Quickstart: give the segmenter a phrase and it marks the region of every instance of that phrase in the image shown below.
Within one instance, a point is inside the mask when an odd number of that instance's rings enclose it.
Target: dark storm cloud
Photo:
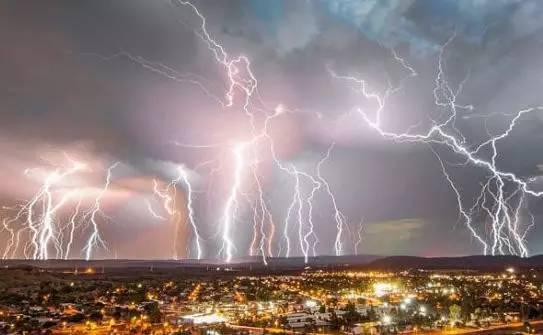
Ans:
[[[431,242],[427,250],[420,247],[421,240],[438,241],[454,233],[455,243],[445,247],[446,253],[455,254],[480,251],[457,221],[456,201],[441,173],[439,165],[428,146],[396,144],[381,140],[353,111],[358,106],[369,109],[375,107],[330,77],[327,67],[341,73],[356,73],[367,80],[372,90],[383,92],[388,80],[396,83],[407,74],[392,57],[391,47],[410,62],[420,75],[405,84],[405,89],[389,102],[383,121],[391,130],[404,130],[411,125],[420,123],[420,130],[428,125],[428,116],[438,117],[432,94],[439,47],[456,34],[445,55],[447,77],[456,86],[468,76],[460,103],[474,105],[474,111],[465,111],[457,125],[471,142],[505,128],[508,113],[541,103],[539,88],[543,85],[541,37],[543,6],[537,1],[490,0],[442,1],[403,0],[381,1],[269,1],[261,0],[217,1],[207,0],[193,2],[208,19],[209,32],[233,55],[244,54],[250,58],[263,100],[272,108],[280,104],[296,112],[281,125],[285,159],[313,168],[332,140],[338,143],[330,161],[323,168],[341,207],[350,220],[371,222],[372,235],[401,228],[408,238],[399,237],[378,253],[444,254]],[[214,150],[203,151],[176,148],[168,143],[175,140],[185,143],[215,143],[228,141],[243,135],[244,116],[221,112],[218,104],[194,84],[174,82],[143,68],[121,53],[166,64],[191,78],[198,76],[215,96],[224,98],[224,75],[214,63],[211,53],[193,32],[200,24],[187,8],[165,1],[140,1],[58,1],[4,2],[0,11],[0,140],[6,143],[2,165],[6,177],[15,173],[17,167],[6,168],[21,155],[20,167],[39,160],[41,145],[63,149],[81,145],[101,161],[122,160],[126,166],[124,176],[147,178],[156,175],[171,177],[171,163],[181,163],[191,167],[220,153]],[[540,174],[543,116],[534,114],[523,119],[509,138],[501,144],[500,167],[527,177]],[[160,224],[146,226],[147,218],[126,201],[110,234],[122,257],[144,257],[147,248],[131,247],[129,240],[150,232],[158,241],[166,238]],[[484,175],[476,169],[454,168],[451,175],[461,184],[467,197],[473,197]],[[328,204],[318,208],[317,230],[321,236],[334,236],[335,226],[326,215]],[[217,223],[218,209],[211,210],[203,195],[197,205],[205,214],[205,231],[211,232]],[[278,204],[276,212],[284,214],[285,193],[271,194]],[[536,226],[530,238],[535,252],[542,233]],[[321,253],[330,253],[332,241],[323,239],[319,247]],[[458,158],[441,148],[435,148],[448,160],[458,163]],[[162,254],[149,252],[150,257],[170,257],[168,249]],[[278,180],[278,186],[290,189],[289,181]],[[496,116],[478,119],[474,114]],[[132,232],[124,228],[136,225]]]

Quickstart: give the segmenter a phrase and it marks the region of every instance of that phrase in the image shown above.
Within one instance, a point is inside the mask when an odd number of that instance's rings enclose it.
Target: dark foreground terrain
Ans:
[[[270,259],[266,267],[259,258],[243,259],[227,265],[211,261],[83,260],[51,260],[47,261],[5,260],[0,263],[0,333],[55,334],[155,334],[196,335],[208,332],[222,335],[275,333],[279,334],[314,333],[333,335],[352,333],[363,334],[413,332],[424,334],[510,334],[526,330],[526,325],[539,332],[543,318],[543,267],[541,255],[529,258],[477,256],[446,258],[345,256],[312,258],[306,265],[301,258]]]
[[[93,260],[89,261],[81,260],[49,260],[45,261],[31,260],[0,260],[0,266],[6,268],[31,268],[65,272],[81,272],[90,269],[97,273],[114,273],[118,270],[128,273],[132,271],[145,272],[174,272],[179,271],[188,275],[222,272],[232,272],[277,273],[315,269],[350,269],[373,270],[389,270],[393,271],[415,269],[440,270],[473,270],[498,271],[510,267],[521,269],[536,269],[543,268],[543,254],[525,258],[514,256],[486,256],[438,257],[390,256],[364,255],[349,255],[345,256],[326,256],[312,257],[306,264],[302,257],[284,258],[269,258],[266,265],[260,257],[249,257],[235,260],[228,265],[215,260]]]

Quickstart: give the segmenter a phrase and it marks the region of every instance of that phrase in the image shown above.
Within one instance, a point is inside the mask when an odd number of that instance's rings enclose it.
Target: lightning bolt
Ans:
[[[163,204],[163,208],[174,223],[174,230],[175,228],[173,243],[173,259],[178,259],[178,252],[179,224],[179,214],[176,208],[175,197],[176,191],[176,186],[179,182],[182,177],[180,174],[176,179],[172,180],[169,184],[167,184],[164,190],[161,190],[157,180],[153,178],[153,191],[156,196],[161,199]],[[163,217],[155,213],[151,206],[149,206],[150,214],[156,217],[161,218]]]
[[[291,215],[297,203],[299,197],[300,181],[298,174],[295,174],[295,180],[293,196],[292,200],[287,210],[284,222],[283,232],[283,236],[282,241],[284,241],[286,250],[285,251],[285,257],[290,257],[291,251],[291,244],[289,234],[289,226]]]
[[[177,185],[182,182],[184,184],[186,191],[187,205],[187,219],[192,229],[196,250],[196,259],[201,260],[203,253],[202,240],[195,218],[195,212],[193,204],[194,200],[194,191],[186,169],[183,165],[177,167],[178,176],[166,185],[165,189],[161,190],[157,180],[153,178],[153,191],[155,195],[162,200],[164,209],[170,218],[174,219],[175,228],[175,232],[173,248],[174,252],[174,259],[178,259],[177,252],[178,248],[179,226],[179,213],[175,199],[175,195],[177,191]],[[154,217],[160,220],[166,220],[165,217],[155,212],[155,211],[151,205],[147,200],[147,207],[150,214]]]
[[[240,189],[242,182],[242,173],[250,168],[257,190],[258,196],[253,208],[254,237],[248,252],[253,253],[257,238],[256,233],[260,232],[261,236],[259,246],[263,259],[266,264],[266,254],[272,255],[273,236],[275,229],[272,216],[267,207],[260,179],[256,171],[258,166],[256,148],[259,141],[265,134],[259,133],[254,114],[250,109],[251,100],[257,88],[257,81],[251,69],[249,60],[246,56],[230,57],[222,45],[213,39],[207,30],[206,18],[201,13],[192,3],[185,1],[177,1],[181,5],[190,7],[200,20],[201,24],[197,34],[206,45],[219,65],[225,68],[228,80],[228,89],[225,94],[226,102],[225,107],[234,107],[236,91],[241,91],[242,97],[241,109],[249,119],[253,138],[248,141],[236,144],[233,151],[235,163],[233,183],[226,201],[222,217],[222,237],[223,243],[220,253],[224,253],[225,262],[231,262],[235,248],[230,234],[232,227],[236,220],[236,213],[239,208],[240,201],[238,198],[241,194]],[[265,230],[265,221],[269,222],[270,227],[268,234]],[[249,162],[247,155],[252,152],[253,159]],[[256,229],[259,224],[260,229]],[[267,118],[265,123],[269,122]]]
[[[190,223],[193,230],[193,233],[195,237],[195,241],[197,253],[197,258],[199,261],[202,257],[202,253],[201,238],[194,218],[193,199],[193,191],[192,186],[189,180],[189,176],[184,168],[180,167],[179,169],[179,173],[186,187],[187,191],[187,200],[188,218]]]
[[[104,217],[105,215],[102,211],[101,206],[101,202],[103,198],[107,192],[111,182],[112,170],[118,166],[120,162],[116,162],[107,169],[107,172],[105,184],[103,188],[95,200],[94,205],[88,212],[88,214],[92,232],[86,243],[86,246],[84,247],[85,257],[86,260],[90,260],[93,252],[94,248],[98,246],[106,247],[104,240],[101,238],[98,226],[98,220],[100,216]]]
[[[242,189],[242,174],[252,175],[253,184],[256,188],[256,199],[253,203],[253,238],[249,247],[249,255],[256,254],[256,247],[257,243],[265,265],[267,256],[273,256],[273,241],[276,229],[272,215],[264,198],[263,186],[257,171],[259,160],[259,156],[257,148],[263,141],[267,142],[273,162],[278,169],[294,178],[295,184],[295,191],[284,222],[283,236],[286,246],[286,256],[290,255],[289,221],[293,210],[297,205],[298,209],[299,245],[307,263],[310,246],[315,255],[315,246],[318,241],[314,231],[312,202],[316,194],[323,185],[333,205],[338,232],[335,243],[336,254],[343,253],[341,241],[344,218],[339,209],[329,184],[320,172],[320,167],[329,157],[333,144],[329,149],[323,161],[319,162],[316,178],[292,166],[288,167],[277,158],[273,139],[268,132],[269,123],[277,117],[288,111],[280,104],[272,114],[265,114],[262,128],[257,126],[257,117],[251,110],[253,97],[257,94],[258,82],[252,71],[250,59],[243,55],[231,57],[223,47],[208,33],[206,17],[189,1],[176,1],[178,4],[189,7],[202,23],[196,33],[207,47],[214,57],[216,62],[225,69],[228,82],[228,89],[225,94],[225,107],[233,107],[237,99],[241,102],[241,109],[248,118],[251,129],[251,140],[237,143],[233,151],[235,165],[232,185],[225,204],[221,222],[223,243],[221,250],[226,262],[231,262],[236,246],[230,234],[233,225],[237,220],[236,216],[241,202],[239,197],[243,195]],[[311,191],[302,200],[301,177],[311,183]],[[241,96],[237,97],[236,92],[241,92]],[[309,213],[304,213],[306,208]]]
[[[68,200],[74,193],[69,191],[57,199],[53,193],[53,189],[70,176],[85,169],[85,164],[71,160],[72,166],[65,169],[58,168],[46,176],[43,185],[33,197],[29,201],[22,205],[20,209],[13,218],[4,221],[4,227],[8,227],[20,221],[24,221],[25,225],[20,231],[13,235],[13,228],[7,228],[11,233],[12,238],[6,247],[4,254],[6,257],[12,247],[14,251],[19,248],[20,234],[23,231],[28,231],[30,235],[30,240],[24,248],[26,257],[28,249],[31,249],[29,258],[38,259],[49,259],[49,251],[52,247],[59,251],[59,241],[57,238],[56,213]],[[24,172],[30,174],[30,169]]]
[[[237,198],[241,184],[241,178],[244,166],[243,152],[245,148],[245,144],[239,144],[234,148],[235,162],[234,176],[233,177],[234,182],[230,194],[227,199],[223,214],[222,231],[223,246],[220,252],[224,252],[225,256],[225,262],[230,263],[233,257],[233,252],[235,248],[234,243],[230,235],[233,223],[236,217],[236,213],[238,206],[238,202]]]
[[[363,230],[363,219],[361,219],[358,225],[357,234],[357,239],[355,243],[354,242],[354,247],[355,255],[358,255],[358,250],[359,246],[362,242],[363,236],[362,234]]]
[[[2,231],[6,231],[9,233],[9,237],[4,249],[3,256],[2,254],[2,259],[7,259],[13,246],[17,243],[16,241],[16,237],[15,230],[9,226],[8,220],[4,218],[2,221]]]
[[[80,210],[82,202],[82,198],[80,197],[78,201],[74,211],[69,221],[69,237],[64,254],[64,259],[68,259],[68,258],[70,254],[72,245],[74,240],[74,236],[75,232],[79,225],[77,221],[77,219],[80,213]]]
[[[106,216],[101,210],[101,203],[110,183],[111,171],[117,164],[110,167],[107,172],[106,185],[95,199],[94,205],[83,214],[82,210],[83,198],[85,194],[85,189],[79,187],[69,188],[65,185],[72,177],[76,177],[79,173],[91,171],[86,164],[72,159],[67,154],[63,154],[70,165],[57,167],[51,172],[46,172],[42,185],[28,201],[11,208],[3,208],[9,212],[14,212],[14,216],[2,219],[2,230],[9,232],[9,238],[4,248],[3,258],[15,258],[20,251],[26,258],[42,260],[50,259],[51,257],[69,259],[76,233],[82,227],[91,227],[92,232],[84,248],[88,260],[94,247],[99,243],[104,243],[100,236],[97,221],[100,216]],[[28,169],[24,171],[25,175],[31,175],[40,169]],[[72,208],[72,214],[67,217],[64,213]]]
[[[329,183],[322,177],[321,172],[321,167],[324,162],[329,159],[331,152],[334,147],[334,143],[328,148],[328,149],[324,158],[318,163],[317,168],[317,175],[318,179],[322,182],[329,197],[332,203],[334,211],[334,219],[336,223],[337,228],[337,232],[334,245],[336,256],[342,255],[343,253],[342,237],[345,218],[341,211],[338,208],[337,202],[331,190]]]
[[[104,60],[125,58],[156,74],[177,82],[186,82],[197,86],[223,109],[237,108],[243,112],[247,118],[251,130],[247,138],[226,143],[203,146],[173,142],[177,144],[195,149],[229,146],[234,169],[231,184],[224,205],[220,221],[220,236],[222,244],[219,254],[227,262],[231,262],[235,251],[240,249],[232,235],[232,230],[244,209],[244,203],[248,203],[252,210],[253,237],[248,248],[250,255],[261,254],[264,264],[267,264],[266,258],[281,253],[284,245],[287,258],[291,253],[291,243],[289,233],[290,220],[296,207],[298,212],[299,247],[307,263],[309,253],[316,254],[316,246],[319,240],[314,230],[313,217],[313,202],[317,193],[324,189],[334,208],[334,218],[338,231],[334,246],[337,255],[343,252],[342,239],[344,220],[329,184],[320,173],[320,167],[323,162],[319,162],[317,175],[313,176],[297,168],[291,164],[285,164],[277,158],[273,139],[268,132],[269,123],[278,116],[290,112],[280,103],[272,114],[266,111],[271,109],[266,107],[258,92],[258,82],[252,70],[249,58],[243,55],[231,56],[221,44],[211,36],[207,28],[207,18],[189,1],[174,0],[173,3],[190,9],[201,24],[194,31],[210,52],[218,66],[223,69],[226,77],[224,98],[220,98],[207,87],[205,78],[191,73],[182,73],[160,62],[151,61],[124,51],[108,57],[92,54]],[[266,144],[275,167],[293,179],[295,187],[291,203],[288,207],[278,251],[275,251],[275,236],[277,231],[271,211],[265,198],[264,183],[257,170],[262,161],[262,144]],[[171,198],[167,193],[159,190],[155,183],[154,192],[163,201],[165,210],[170,216],[175,214]],[[158,220],[164,217],[155,212],[151,205],[146,203],[150,214]],[[197,236],[193,213],[189,208],[189,220]],[[303,190],[304,185],[309,185],[310,191]],[[210,174],[210,180],[212,174],[219,169],[214,169]],[[329,152],[324,160],[328,159]],[[251,192],[253,188],[257,191]]]
[[[323,175],[322,168],[332,154],[334,143],[330,145],[322,159],[317,162],[315,170],[305,171],[291,163],[282,162],[277,156],[274,141],[268,130],[271,122],[284,113],[290,113],[280,103],[272,114],[260,97],[257,80],[249,57],[242,55],[232,56],[208,31],[206,17],[190,1],[174,0],[175,4],[190,9],[201,24],[193,31],[207,48],[217,65],[224,71],[226,78],[221,86],[225,90],[222,97],[212,92],[206,78],[192,73],[183,73],[163,63],[151,61],[124,51],[108,57],[93,54],[105,60],[122,58],[138,64],[144,69],[179,83],[188,83],[196,86],[222,109],[237,109],[246,116],[250,129],[244,137],[227,143],[200,146],[177,144],[198,149],[213,147],[228,147],[227,156],[233,167],[231,179],[219,220],[219,233],[222,244],[219,254],[229,263],[240,248],[237,244],[234,232],[243,221],[244,204],[248,204],[252,211],[252,238],[247,252],[251,255],[261,255],[265,265],[268,257],[282,254],[291,257],[295,243],[291,233],[296,228],[299,249],[307,263],[311,254],[316,256],[316,247],[319,242],[314,222],[314,202],[317,194],[324,194],[331,205],[336,231],[333,248],[337,256],[345,253],[343,242],[346,228],[350,230],[334,194],[332,186]],[[362,120],[373,132],[385,139],[398,143],[417,143],[427,145],[435,156],[448,187],[456,198],[459,218],[482,247],[484,254],[516,254],[527,257],[526,237],[535,220],[528,207],[529,197],[543,197],[543,191],[532,188],[532,181],[499,167],[500,154],[499,147],[526,115],[543,110],[543,106],[530,107],[505,116],[507,125],[499,134],[492,134],[487,130],[488,138],[478,143],[470,143],[457,124],[457,120],[465,111],[474,112],[474,106],[458,103],[469,75],[454,88],[447,79],[445,58],[447,49],[454,42],[455,34],[439,49],[437,67],[432,93],[438,114],[423,131],[415,132],[422,124],[412,125],[404,131],[393,131],[383,122],[389,98],[401,91],[408,80],[418,75],[414,68],[393,49],[392,57],[407,73],[395,86],[389,82],[385,92],[373,91],[367,81],[356,75],[340,75],[328,66],[327,71],[334,79],[346,83],[375,108],[356,108]],[[68,258],[72,250],[76,232],[82,227],[89,229],[90,234],[83,249],[86,259],[90,259],[98,246],[106,247],[99,230],[99,220],[106,217],[102,210],[102,203],[111,183],[112,172],[118,162],[109,167],[104,185],[90,208],[83,208],[81,190],[66,190],[62,188],[63,181],[87,169],[85,164],[69,159],[70,166],[56,169],[46,176],[41,186],[31,199],[18,206],[5,210],[16,215],[3,219],[0,228],[8,234],[8,241],[4,247],[3,258],[13,257],[20,251],[27,257],[37,259],[49,259],[54,249],[56,257]],[[202,241],[196,221],[194,206],[194,190],[186,170],[179,167],[179,175],[162,189],[154,179],[153,194],[162,201],[164,211],[175,220],[174,259],[177,255],[180,215],[175,203],[176,186],[183,183],[187,196],[187,219],[191,227],[198,260],[203,256]],[[266,199],[265,180],[259,173],[259,168],[270,154],[273,167],[292,180],[293,187],[281,230],[277,229],[271,208]],[[485,178],[474,202],[470,203],[451,172],[453,164],[443,160],[437,148],[448,150],[461,160],[460,167],[475,167],[485,172]],[[146,201],[149,212],[156,219],[165,221],[166,217],[156,212],[150,202]],[[361,223],[354,249],[356,254],[363,236]],[[68,207],[74,211],[64,222],[60,212]],[[478,226],[481,219],[489,226],[486,233]],[[221,158],[221,164],[210,172],[210,177],[224,165]],[[21,236],[28,236],[28,241],[21,247]],[[282,235],[277,243],[275,240],[279,230]],[[479,116],[470,114],[466,119]]]
[[[525,243],[527,229],[523,232],[521,228],[521,211],[525,196],[541,197],[543,192],[532,189],[529,181],[524,180],[512,172],[502,170],[496,165],[499,157],[498,143],[508,137],[522,117],[527,114],[543,110],[541,106],[526,108],[515,113],[508,125],[500,134],[492,135],[486,140],[472,148],[466,143],[466,137],[455,127],[459,111],[475,109],[470,105],[461,105],[457,103],[458,95],[462,92],[466,78],[454,90],[446,79],[444,59],[446,48],[453,42],[455,34],[439,49],[438,69],[433,92],[435,105],[448,113],[442,122],[431,119],[431,124],[425,132],[413,133],[409,130],[405,132],[396,132],[388,130],[382,122],[382,115],[386,108],[386,101],[394,93],[400,90],[403,80],[397,88],[389,86],[383,95],[370,91],[365,80],[349,75],[339,75],[329,69],[329,72],[333,78],[358,86],[357,91],[368,101],[373,101],[377,106],[374,116],[370,117],[362,108],[357,108],[363,120],[371,129],[384,138],[400,143],[421,143],[430,146],[438,161],[445,178],[456,197],[460,216],[473,237],[480,243],[485,254],[517,254],[521,256],[528,256],[528,250]],[[487,172],[487,181],[482,185],[481,192],[471,208],[467,208],[464,204],[466,200],[450,174],[446,165],[433,146],[443,146],[464,160],[462,166],[475,166]],[[477,212],[484,212],[490,224],[491,232],[490,237],[485,237],[476,229],[473,219]],[[409,73],[409,77],[417,74],[409,64],[394,52],[394,57]],[[483,149],[490,150],[490,158],[481,153]]]

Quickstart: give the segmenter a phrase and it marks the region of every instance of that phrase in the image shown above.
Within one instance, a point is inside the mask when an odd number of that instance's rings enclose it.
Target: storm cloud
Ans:
[[[403,89],[388,100],[382,122],[391,131],[422,130],[445,113],[435,105],[434,89],[440,49],[449,40],[444,56],[444,72],[451,87],[463,86],[457,103],[473,107],[461,111],[456,125],[469,147],[505,129],[516,111],[543,104],[539,90],[543,85],[542,5],[539,1],[493,0],[439,1],[407,0],[378,1],[194,0],[194,4],[205,17],[209,34],[233,56],[243,55],[250,59],[263,109],[269,113],[281,107],[287,111],[269,126],[280,160],[312,173],[333,141],[335,150],[321,168],[352,231],[344,234],[345,253],[353,253],[356,225],[362,218],[372,243],[362,239],[358,252],[372,254],[456,255],[482,252],[459,218],[456,197],[444,176],[432,148],[450,165],[450,174],[459,185],[467,203],[474,202],[487,176],[478,167],[462,166],[463,159],[446,148],[414,143],[404,144],[383,139],[365,123],[356,109],[374,110],[376,106],[353,89],[331,78],[330,71],[363,77],[370,89],[383,95],[388,85],[398,85],[409,74],[394,56],[394,52],[408,62],[418,74],[403,82]],[[174,1],[4,1],[0,6],[0,197],[8,207],[32,196],[41,182],[24,175],[25,168],[51,168],[62,151],[92,163],[93,169],[82,184],[100,188],[108,164],[122,162],[115,174],[110,203],[105,210],[112,219],[101,228],[109,249],[100,250],[97,257],[171,258],[173,224],[154,219],[145,208],[148,202],[159,211],[162,205],[153,195],[153,178],[167,184],[175,177],[175,166],[182,165],[190,172],[195,188],[195,213],[208,257],[214,257],[223,245],[218,233],[222,212],[232,181],[233,161],[229,157],[222,166],[207,162],[230,155],[229,146],[250,136],[250,128],[242,109],[222,107],[228,87],[225,73],[199,35],[200,21],[189,8]],[[508,138],[500,142],[498,167],[524,178],[539,178],[542,161],[543,113],[538,112],[522,117]],[[293,192],[294,181],[265,164],[271,158],[265,155],[259,171],[263,176],[265,193],[279,231]],[[318,254],[332,254],[336,227],[327,197],[317,195],[314,220]],[[543,217],[539,200],[533,197],[526,201],[536,223],[527,237],[530,253],[542,253],[540,221]],[[244,255],[253,235],[246,208],[234,230],[240,246],[237,255]],[[160,73],[142,65],[147,62],[166,71]],[[183,242],[183,254],[190,254],[190,242]],[[485,230],[484,216],[474,223]],[[190,229],[185,226],[184,237],[191,241]],[[164,73],[176,74],[176,81]]]

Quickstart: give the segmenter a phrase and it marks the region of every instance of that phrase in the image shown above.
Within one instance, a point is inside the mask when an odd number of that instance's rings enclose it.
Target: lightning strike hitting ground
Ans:
[[[247,117],[252,130],[251,139],[237,144],[234,150],[235,169],[233,179],[233,183],[225,205],[221,221],[223,245],[220,252],[224,254],[225,262],[231,262],[234,250],[236,250],[235,243],[231,236],[231,229],[236,220],[236,214],[239,209],[242,183],[242,174],[247,173],[253,177],[253,185],[257,188],[256,201],[252,204],[253,210],[253,238],[249,247],[249,255],[255,254],[257,240],[263,261],[267,265],[266,256],[273,256],[274,237],[276,229],[272,215],[265,200],[260,177],[257,172],[259,153],[257,149],[259,144],[264,140],[268,141],[270,153],[277,168],[296,178],[296,186],[295,197],[288,210],[283,233],[288,235],[288,222],[295,200],[298,204],[299,213],[298,217],[300,244],[300,248],[307,262],[309,251],[309,239],[314,233],[312,219],[312,199],[322,184],[326,186],[326,191],[332,200],[335,211],[334,217],[338,228],[338,233],[335,244],[336,254],[342,254],[341,236],[343,224],[343,216],[339,211],[334,197],[327,182],[320,174],[319,169],[317,179],[299,171],[294,167],[286,168],[276,156],[272,137],[268,134],[268,126],[270,121],[284,113],[284,108],[280,105],[273,114],[265,114],[263,125],[260,129],[257,125],[257,117],[251,110],[253,96],[257,91],[258,82],[252,71],[249,59],[245,56],[230,57],[223,46],[213,39],[207,30],[206,19],[192,3],[184,1],[177,1],[181,5],[190,7],[200,20],[201,24],[196,33],[206,45],[219,65],[224,67],[229,82],[226,97],[225,107],[233,107],[235,103],[236,92],[241,92],[241,109]],[[300,174],[309,179],[314,187],[306,199],[309,210],[309,216],[307,222],[303,218],[303,209],[299,179]],[[286,254],[290,256],[290,238],[284,234],[282,239],[286,241]],[[313,254],[318,240],[315,236],[312,246]],[[305,225],[309,226],[307,232],[303,232]]]
[[[237,200],[239,189],[241,185],[242,172],[244,167],[243,152],[246,147],[242,143],[234,148],[235,162],[235,167],[233,179],[234,181],[229,197],[228,196],[224,210],[222,225],[222,232],[223,246],[221,249],[220,253],[224,252],[225,260],[227,263],[231,262],[235,248],[235,244],[230,236],[233,223],[235,220],[238,207],[238,200]]]
[[[192,186],[189,180],[189,177],[186,171],[183,167],[179,167],[179,173],[185,185],[187,194],[187,204],[188,216],[189,222],[192,228],[197,252],[197,259],[200,260],[203,252],[201,244],[201,237],[198,230],[195,219],[194,215],[193,200],[193,191]]]
[[[337,233],[334,244],[336,256],[342,255],[343,253],[342,237],[345,218],[339,209],[335,198],[331,190],[329,183],[322,177],[321,172],[321,167],[324,162],[330,158],[330,154],[334,147],[333,143],[328,149],[324,158],[318,163],[317,168],[317,176],[324,186],[327,193],[332,203],[334,211],[334,219],[336,223],[337,229]]]
[[[193,85],[222,112],[242,114],[245,121],[236,137],[224,142],[204,145],[183,143],[174,139],[169,144],[196,150],[218,149],[222,152],[211,160],[195,164],[194,171],[207,169],[208,208],[220,208],[220,213],[213,213],[217,225],[213,239],[219,240],[219,257],[229,264],[240,255],[261,256],[263,264],[268,264],[268,257],[302,255],[306,263],[316,254],[320,241],[316,213],[335,227],[332,251],[337,256],[346,254],[345,239],[352,241],[353,251],[358,254],[364,231],[362,221],[355,234],[342,210],[347,210],[334,196],[335,187],[323,175],[323,167],[332,154],[335,144],[331,144],[314,166],[301,168],[298,164],[281,157],[269,127],[291,111],[280,101],[272,107],[263,101],[250,57],[243,54],[233,55],[208,30],[207,17],[190,1],[172,0],[173,5],[185,11],[197,24],[182,23],[193,31],[222,75],[220,80],[213,81],[200,74],[179,71],[162,62],[149,60],[125,51],[106,56],[93,53],[84,54],[106,61],[129,61],[139,68],[177,83]],[[407,82],[420,76],[413,67],[395,51],[391,50],[391,59],[402,68],[403,77],[394,85],[386,72],[388,85],[385,90],[377,90],[361,75],[339,74],[329,65],[324,69],[335,81],[344,83],[359,94],[361,102],[355,109],[370,132],[392,142],[424,144],[432,151],[445,183],[455,197],[459,218],[480,245],[484,254],[502,254],[529,255],[526,238],[535,221],[530,211],[530,198],[543,197],[543,189],[537,189],[534,180],[502,168],[500,147],[528,115],[543,111],[543,106],[530,106],[509,115],[501,115],[505,125],[500,131],[492,132],[485,128],[487,136],[482,140],[472,140],[462,127],[460,120],[485,119],[489,115],[478,115],[474,105],[459,103],[469,77],[469,73],[459,82],[447,79],[447,51],[455,41],[455,33],[439,49],[433,89],[428,92],[433,99],[436,113],[430,113],[428,122],[416,120],[405,130],[396,130],[386,122],[385,113],[391,113],[389,99],[403,91]],[[34,259],[69,258],[84,239],[82,253],[87,260],[95,256],[97,247],[107,248],[100,231],[100,223],[109,219],[103,209],[116,163],[107,169],[104,184],[90,202],[84,188],[68,187],[66,181],[87,171],[87,165],[73,160],[66,156],[67,164],[46,172],[38,190],[29,200],[12,207],[4,207],[0,230],[8,236],[1,258],[25,257]],[[198,201],[188,170],[179,164],[177,177],[171,181],[153,180],[153,201],[144,200],[151,218],[163,221],[169,220],[174,224],[173,258],[177,260],[183,213],[177,200],[178,185],[182,184],[186,197],[187,222],[191,229],[191,256],[200,259],[211,252],[203,249],[208,236],[199,224]],[[486,174],[474,196],[466,194],[455,173],[455,168],[471,167]],[[285,177],[288,190],[287,205],[272,203],[267,184],[273,178],[268,175]],[[221,174],[227,178],[226,190],[213,186],[213,178]],[[329,216],[321,215],[317,201],[323,199],[330,209]],[[452,153],[459,162],[450,162],[443,158],[444,151]],[[220,204],[213,203],[209,196],[213,190],[220,198]],[[237,230],[253,234],[245,239]],[[322,118],[320,111],[305,114]],[[29,169],[24,173],[35,176],[37,170]],[[161,209],[155,210],[156,200],[160,200]]]
[[[88,172],[89,168],[84,163],[76,161],[65,155],[66,160],[71,164],[67,167],[57,167],[51,172],[45,172],[43,184],[30,200],[13,208],[3,208],[8,212],[16,212],[12,217],[2,219],[3,230],[8,231],[10,237],[4,248],[2,256],[4,259],[24,256],[31,259],[46,260],[52,258],[61,258],[68,259],[71,253],[76,234],[82,234],[88,227],[91,231],[90,235],[82,250],[87,260],[91,258],[92,253],[97,246],[106,246],[100,235],[99,226],[99,220],[106,217],[101,210],[101,203],[107,192],[111,181],[111,171],[117,164],[112,165],[107,171],[105,185],[94,200],[93,206],[84,213],[81,211],[87,188],[68,187],[70,179],[83,172]],[[37,169],[27,169],[24,174],[31,175],[36,174]],[[65,214],[71,210],[71,215]]]
[[[177,169],[178,177],[169,182],[165,188],[161,189],[157,180],[153,179],[153,191],[155,196],[162,200],[164,210],[174,222],[175,228],[175,234],[173,246],[174,254],[173,258],[177,260],[178,256],[177,253],[180,224],[179,220],[181,214],[177,208],[178,204],[176,202],[177,185],[181,182],[185,185],[187,215],[187,219],[192,229],[196,251],[196,259],[200,260],[203,255],[202,239],[196,222],[193,201],[194,194],[192,185],[189,178],[188,172],[184,166],[179,166]],[[157,213],[153,208],[150,202],[146,200],[147,209],[151,215],[158,220],[165,221],[165,217]]]
[[[310,251],[314,254],[318,239],[313,228],[312,216],[313,209],[312,200],[323,184],[335,210],[334,217],[338,231],[335,243],[335,254],[343,253],[341,241],[344,217],[338,209],[335,199],[326,180],[319,175],[314,177],[292,166],[287,167],[277,158],[273,139],[268,132],[269,122],[288,111],[280,103],[271,114],[266,113],[267,108],[261,100],[257,90],[258,82],[252,71],[249,58],[243,55],[231,57],[222,45],[212,38],[208,30],[205,16],[190,2],[177,0],[172,3],[189,8],[200,22],[199,28],[194,31],[206,46],[219,66],[224,69],[227,80],[224,98],[219,97],[207,88],[208,81],[201,76],[191,73],[182,73],[162,63],[151,61],[124,51],[110,56],[104,56],[92,53],[85,53],[107,61],[122,58],[127,59],[156,74],[179,83],[189,83],[197,86],[223,109],[239,109],[246,115],[251,129],[250,134],[245,134],[250,138],[233,143],[222,143],[210,145],[201,145],[187,144],[171,141],[178,146],[195,149],[204,149],[222,147],[230,147],[227,151],[234,154],[229,157],[234,160],[235,172],[232,185],[226,199],[220,223],[221,229],[222,247],[219,252],[225,261],[231,262],[235,250],[242,250],[230,235],[232,227],[237,219],[236,215],[238,211],[244,211],[242,204],[247,203],[252,209],[253,216],[252,220],[253,234],[248,250],[249,255],[261,254],[264,264],[267,257],[280,254],[285,243],[287,258],[292,253],[288,228],[290,216],[296,202],[302,214],[298,218],[298,224],[302,232],[299,239],[299,248],[307,262]],[[274,241],[277,229],[263,190],[261,177],[258,173],[260,156],[265,156],[266,152],[260,152],[262,144],[266,142],[275,167],[295,179],[296,189],[295,194],[302,198],[302,194],[307,193],[304,198],[309,211],[308,217],[303,212],[304,206],[294,198],[286,214],[282,239],[278,242]],[[158,189],[155,183],[154,192],[163,201],[166,212],[171,216],[176,211],[171,207],[173,200],[166,194]],[[301,190],[300,176],[311,184],[311,193]],[[163,216],[157,213],[147,201],[148,212],[156,219],[163,220]],[[255,188],[257,192],[250,194],[240,188],[248,189]],[[262,126],[258,126],[258,120],[263,119]],[[210,174],[210,179],[212,174],[218,171],[216,167]],[[278,250],[274,251],[277,243]]]
[[[89,217],[91,229],[91,234],[87,241],[85,248],[84,246],[85,256],[85,260],[90,260],[94,249],[99,246],[106,247],[104,240],[101,238],[100,233],[98,226],[98,217],[105,217],[105,215],[102,211],[102,207],[101,203],[104,197],[107,192],[110,185],[112,174],[112,170],[120,164],[116,162],[108,168],[107,173],[105,184],[103,188],[95,200],[94,205],[87,213]]]
[[[180,225],[180,215],[176,202],[177,185],[180,181],[183,176],[180,173],[177,178],[174,179],[167,184],[165,188],[161,189],[157,180],[153,178],[153,191],[155,196],[162,200],[163,208],[168,215],[168,216],[173,223],[174,227],[173,249],[172,258],[178,260],[178,248]],[[162,216],[155,213],[151,205],[147,207],[151,215],[157,218],[162,218]]]
[[[354,249],[355,255],[358,255],[359,251],[359,246],[362,242],[363,237],[363,233],[362,235],[364,225],[363,224],[363,220],[361,219],[358,226],[357,233],[357,239],[355,243],[354,244]]]

